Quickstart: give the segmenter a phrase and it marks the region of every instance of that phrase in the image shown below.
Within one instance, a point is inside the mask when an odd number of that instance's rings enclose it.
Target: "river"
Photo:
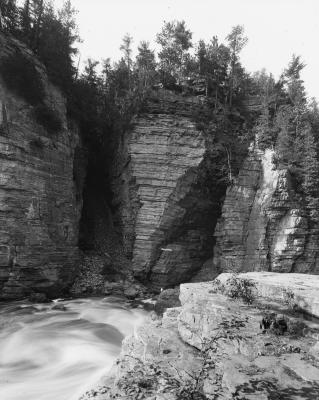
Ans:
[[[132,309],[128,303],[120,299],[114,298],[89,298],[83,299],[60,301],[47,304],[33,304],[25,302],[14,302],[0,304],[0,400],[76,400],[102,375],[108,370],[119,353],[122,339],[133,332],[134,327],[142,323],[145,318],[146,312],[141,309]],[[57,306],[61,309],[53,309]]]

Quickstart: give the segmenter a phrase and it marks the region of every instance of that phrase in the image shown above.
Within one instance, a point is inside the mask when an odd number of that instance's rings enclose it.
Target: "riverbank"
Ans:
[[[181,306],[168,309],[162,318],[149,318],[146,323],[135,330],[134,334],[123,341],[121,354],[108,375],[83,396],[81,400],[139,399],[154,400],[229,399],[269,400],[274,399],[319,399],[319,326],[318,322],[319,276],[293,274],[253,273],[237,275],[235,279],[229,274],[222,274],[217,281],[204,283],[184,284],[180,287]]]

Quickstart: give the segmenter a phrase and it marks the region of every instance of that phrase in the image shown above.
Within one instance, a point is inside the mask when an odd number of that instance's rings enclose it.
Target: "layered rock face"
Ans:
[[[137,328],[132,336],[124,339],[121,355],[108,375],[100,380],[94,389],[82,396],[81,400],[95,399],[102,400],[136,398],[154,400],[202,399],[209,400],[220,399],[263,400],[280,399],[317,399],[319,395],[319,356],[318,345],[319,331],[318,320],[319,276],[307,276],[303,274],[250,273],[238,275],[237,279],[249,280],[254,286],[253,291],[254,295],[253,304],[247,304],[239,299],[233,300],[221,293],[218,288],[221,282],[226,283],[232,274],[222,274],[217,282],[198,283],[181,285],[180,290],[181,307],[169,308],[161,320],[154,317],[144,325]],[[314,317],[303,318],[303,313],[294,311],[284,299],[288,292],[301,309],[312,313]],[[272,321],[269,325],[265,324],[268,318]]]
[[[35,121],[33,107],[17,95],[8,89],[4,81],[0,78],[0,152],[1,163],[0,184],[0,299],[6,299],[23,297],[33,291],[46,293],[51,296],[59,294],[70,282],[73,277],[75,264],[78,257],[77,243],[78,237],[78,226],[81,208],[81,190],[74,182],[81,168],[80,145],[77,133],[69,130],[67,125],[65,101],[59,92],[49,83],[44,68],[23,45],[16,41],[0,36],[0,61],[13,54],[21,54],[32,62],[41,79],[45,92],[45,101],[54,111],[61,121],[62,127],[57,133],[51,133]]]
[[[226,198],[223,206],[222,215],[215,232],[216,244],[214,252],[214,268],[220,271],[261,271],[319,273],[319,252],[318,231],[312,227],[306,211],[302,197],[295,190],[288,170],[278,170],[273,163],[273,150],[269,149],[262,151],[252,147],[250,153],[233,185],[228,188]]]
[[[202,133],[197,129],[193,116],[202,106],[200,98],[195,96],[182,96],[166,90],[159,90],[148,102],[142,115],[136,120],[132,132],[123,139],[117,168],[113,182],[115,195],[114,204],[119,209],[119,219],[122,227],[124,246],[128,255],[132,257],[134,275],[143,281],[149,281],[154,288],[169,286],[187,280],[211,254],[212,244],[213,221],[209,219],[213,202],[204,192],[204,187],[198,183],[204,173],[201,168],[205,159],[206,143]]]

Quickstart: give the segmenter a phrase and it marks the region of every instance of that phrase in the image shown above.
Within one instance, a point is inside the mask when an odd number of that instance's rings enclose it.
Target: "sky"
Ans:
[[[234,25],[244,25],[246,34],[249,40],[241,55],[241,62],[249,72],[255,72],[264,68],[277,78],[289,62],[293,54],[300,55],[306,66],[302,75],[308,95],[319,99],[319,56],[318,52],[319,28],[319,0],[314,0],[73,0],[73,5],[78,11],[77,19],[80,35],[83,41],[79,46],[82,62],[89,57],[99,60],[110,57],[113,61],[117,61],[121,56],[120,47],[122,39],[127,32],[134,38],[133,47],[137,48],[141,40],[149,41],[155,49],[155,36],[160,31],[164,21],[179,20],[185,20],[187,26],[193,33],[194,44],[200,39],[208,41],[216,34],[222,43]],[[53,0],[58,7],[64,0]]]

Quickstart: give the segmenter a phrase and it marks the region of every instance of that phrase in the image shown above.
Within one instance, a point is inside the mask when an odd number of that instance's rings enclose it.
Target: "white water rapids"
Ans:
[[[141,309],[131,309],[127,303],[115,298],[90,298],[64,301],[46,304],[31,304],[23,302],[0,304],[0,400],[75,400],[102,375],[108,370],[119,353],[122,339],[133,332],[134,327],[142,323],[145,317],[146,312]],[[57,310],[51,309],[57,304],[61,306],[65,306],[66,310]]]

